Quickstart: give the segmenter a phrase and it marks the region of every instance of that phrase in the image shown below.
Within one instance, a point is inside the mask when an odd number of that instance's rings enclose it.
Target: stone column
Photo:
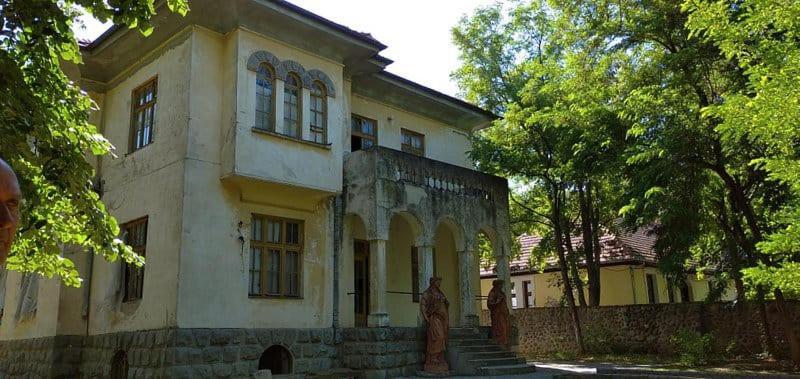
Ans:
[[[503,286],[503,290],[506,295],[507,306],[510,311],[512,308],[511,297],[511,282],[509,265],[507,255],[495,255],[496,266],[497,272],[497,278],[504,281]],[[497,254],[497,247],[495,250]]]
[[[473,283],[472,276],[477,273],[474,268],[475,256],[476,252],[470,250],[458,251],[459,263],[459,283],[461,302],[461,327],[474,327],[479,325],[479,318],[476,312],[475,302],[475,295],[476,291],[473,287]]]
[[[389,327],[389,316],[387,308],[387,281],[386,240],[379,239],[369,240],[370,251],[369,260],[369,304],[368,327]]]
[[[433,260],[433,246],[429,245],[416,246],[418,255],[417,259],[418,265],[418,286],[420,294],[428,288],[430,279],[433,275],[433,269],[434,265]],[[418,316],[418,325],[423,326],[425,323],[424,316],[423,318],[421,312]]]

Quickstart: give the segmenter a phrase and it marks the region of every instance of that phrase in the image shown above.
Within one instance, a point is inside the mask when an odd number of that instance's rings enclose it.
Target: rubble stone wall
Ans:
[[[761,320],[757,303],[734,304],[729,302],[709,303],[696,302],[692,303],[657,304],[595,307],[578,309],[586,347],[592,353],[642,353],[675,354],[674,347],[670,340],[679,330],[685,329],[712,334],[715,352],[751,356],[762,352],[760,328]],[[576,350],[569,309],[564,307],[542,307],[536,308],[516,309],[512,312],[519,335],[519,350],[522,354],[536,356],[547,356],[559,353],[570,353]],[[774,303],[767,303],[766,310],[770,332],[783,355],[788,355],[788,347],[778,316],[777,309]],[[800,332],[800,302],[794,301],[789,306],[797,332]],[[488,312],[484,311],[481,316],[481,325],[490,324]]]

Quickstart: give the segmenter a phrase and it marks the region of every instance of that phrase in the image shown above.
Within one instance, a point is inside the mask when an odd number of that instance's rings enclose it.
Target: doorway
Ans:
[[[354,294],[355,316],[355,327],[366,327],[369,305],[369,242],[362,240],[354,240]]]

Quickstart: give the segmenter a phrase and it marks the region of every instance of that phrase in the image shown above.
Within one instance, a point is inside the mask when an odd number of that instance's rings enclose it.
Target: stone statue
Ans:
[[[448,338],[449,328],[449,315],[448,313],[449,303],[442,291],[440,290],[441,278],[434,277],[430,279],[429,288],[422,293],[420,300],[420,308],[427,325],[427,332],[426,355],[424,367],[424,372],[437,373],[449,373],[449,366],[445,359],[445,352]]]
[[[510,334],[510,326],[509,313],[506,302],[506,296],[502,289],[504,280],[494,280],[492,283],[493,286],[488,296],[487,305],[490,311],[491,321],[491,336],[494,341],[501,346],[508,347]]]

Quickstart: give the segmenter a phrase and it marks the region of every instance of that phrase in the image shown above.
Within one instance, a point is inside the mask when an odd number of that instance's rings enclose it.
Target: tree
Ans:
[[[86,94],[65,76],[61,69],[62,62],[81,64],[79,47],[71,29],[83,10],[98,19],[137,28],[146,36],[153,30],[148,20],[155,14],[154,0],[111,2],[96,0],[66,0],[60,1],[0,0],[0,142],[0,153],[18,174],[25,199],[21,212],[20,230],[7,264],[9,269],[60,277],[65,284],[78,287],[81,281],[72,261],[61,256],[64,246],[75,246],[103,256],[112,261],[120,257],[127,262],[141,265],[145,262],[118,238],[119,228],[114,218],[110,216],[94,189],[94,170],[85,158],[87,154],[100,155],[112,153],[113,147],[87,120],[95,105]],[[168,8],[183,15],[189,10],[186,0],[168,0]]]
[[[515,229],[540,235],[544,240],[537,250],[558,259],[564,296],[571,313],[578,352],[583,353],[583,341],[575,293],[581,306],[587,305],[583,289],[584,284],[578,268],[584,262],[587,266],[590,305],[599,305],[600,290],[599,269],[599,233],[612,221],[614,194],[607,185],[616,172],[608,162],[618,160],[625,131],[623,123],[607,105],[615,90],[608,81],[612,68],[609,59],[584,54],[559,37],[559,19],[544,1],[535,1],[509,9],[510,16],[504,18],[501,5],[478,9],[470,18],[464,18],[453,31],[454,39],[461,51],[462,66],[454,75],[468,99],[504,116],[495,126],[474,138],[472,156],[482,170],[505,175],[522,184],[512,195],[512,212]],[[581,245],[572,244],[575,235],[583,236]]]
[[[715,45],[729,62],[742,70],[748,82],[744,89],[722,93],[724,101],[704,108],[704,116],[717,121],[716,130],[725,140],[756,141],[765,153],[746,163],[754,170],[763,170],[766,174],[765,181],[787,189],[791,194],[775,210],[766,233],[758,231],[758,225],[750,226],[751,239],[758,251],[758,261],[743,270],[744,278],[751,287],[769,289],[774,295],[782,314],[783,328],[789,331],[793,327],[783,300],[784,292],[794,297],[800,296],[800,148],[800,89],[797,84],[800,77],[800,3],[757,0],[731,1],[700,1],[688,0],[682,6],[689,14],[687,25],[692,33]],[[800,339],[787,332],[793,360],[800,365]]]

